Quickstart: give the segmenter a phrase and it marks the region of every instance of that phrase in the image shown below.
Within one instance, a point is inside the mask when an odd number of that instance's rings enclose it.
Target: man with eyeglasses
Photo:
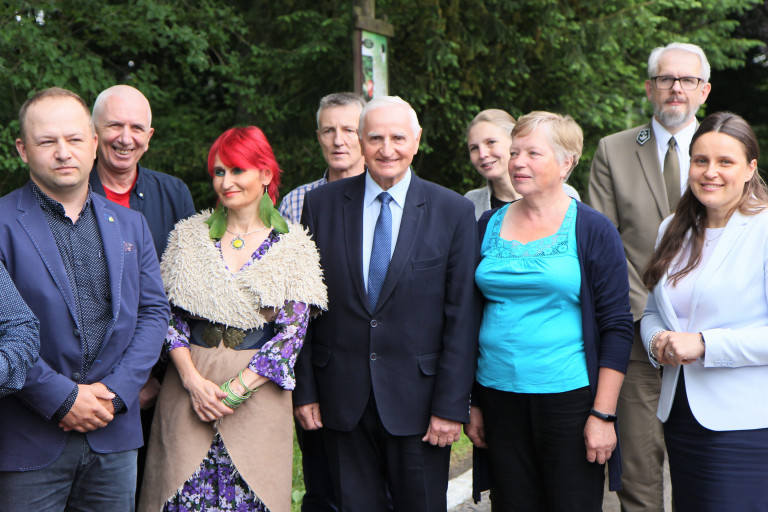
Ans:
[[[661,221],[672,213],[687,183],[690,160],[689,145],[698,125],[695,114],[707,98],[711,87],[709,83],[710,67],[703,49],[691,44],[671,43],[652,51],[648,61],[648,79],[645,84],[647,96],[653,107],[654,116],[649,123],[601,139],[592,163],[589,187],[590,204],[611,219],[621,234],[628,263],[631,307],[635,322],[635,338],[630,363],[620,395],[617,412],[620,419],[619,438],[623,464],[622,490],[618,493],[623,512],[640,511],[663,511],[663,470],[664,450],[662,424],[656,417],[662,375],[650,363],[639,336],[639,324],[646,302],[647,292],[642,284],[641,275],[652,253]]]

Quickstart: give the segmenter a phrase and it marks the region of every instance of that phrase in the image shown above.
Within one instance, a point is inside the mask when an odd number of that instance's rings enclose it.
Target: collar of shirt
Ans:
[[[362,256],[363,260],[363,274],[365,286],[367,291],[368,276],[375,226],[381,209],[381,205],[377,198],[383,190],[371,177],[366,169],[365,180],[365,188],[363,210]],[[395,249],[402,218],[405,200],[412,177],[412,171],[410,166],[404,177],[396,184],[386,191],[392,196],[393,200],[390,204],[390,209],[392,213],[392,230],[391,255]]]
[[[33,193],[41,206],[41,207],[49,212],[57,215],[61,217],[67,217],[63,205],[57,201],[45,194],[34,181],[30,180],[29,182]],[[79,219],[83,213],[91,204],[91,188],[89,183],[87,197],[82,209],[79,213]]]
[[[698,122],[695,120],[674,135],[675,139],[680,167],[681,195],[686,190],[688,179],[688,173],[690,162],[690,154],[689,149],[692,138],[698,127]],[[668,147],[669,139],[674,136],[653,117],[652,120],[652,127],[657,146],[657,154],[659,161],[660,169],[663,173],[664,162]]]

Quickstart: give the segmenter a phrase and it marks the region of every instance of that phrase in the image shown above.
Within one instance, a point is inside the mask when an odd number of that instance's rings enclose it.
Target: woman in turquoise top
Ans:
[[[601,511],[605,465],[617,446],[615,406],[629,358],[633,333],[628,297],[628,283],[625,259],[617,231],[605,217],[568,196],[561,186],[577,163],[582,149],[582,131],[572,118],[544,112],[534,112],[520,118],[512,132],[509,169],[512,184],[523,198],[481,217],[482,257],[475,279],[486,300],[480,332],[478,366],[470,423],[465,431],[476,446],[488,448],[493,509],[506,511],[571,510]],[[612,482],[617,473],[612,467]]]

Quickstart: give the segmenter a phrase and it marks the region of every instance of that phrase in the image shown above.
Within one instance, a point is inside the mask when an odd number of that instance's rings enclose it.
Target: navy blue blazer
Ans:
[[[160,260],[167,245],[168,234],[172,231],[176,223],[195,214],[196,212],[191,194],[186,184],[177,177],[138,166],[138,174],[135,185],[131,192],[129,200],[130,208],[143,214],[147,222],[155,244],[158,260]],[[88,179],[93,192],[106,198],[106,193],[96,170],[96,161]]]
[[[101,350],[87,375],[81,375],[82,352],[73,293],[60,255],[44,214],[28,184],[0,199],[0,257],[25,301],[40,320],[40,358],[28,373],[24,387],[17,393],[0,399],[0,471],[21,471],[43,468],[55,461],[62,451],[68,435],[51,418],[66,399],[76,384],[101,382],[114,391],[125,403],[127,409],[105,427],[88,433],[87,438],[93,450],[102,453],[124,451],[140,447],[143,441],[139,416],[138,394],[159,354],[168,325],[169,308],[162,284],[154,244],[143,215],[91,194],[96,218],[102,238],[110,281],[112,301],[112,317]]]
[[[474,283],[474,271],[479,258],[479,246],[475,229],[474,207],[470,201],[451,191],[413,175],[406,197],[398,239],[376,309],[371,311],[363,280],[362,255],[362,224],[365,174],[328,184],[307,193],[301,221],[310,231],[319,250],[329,299],[328,310],[311,322],[311,333],[296,363],[297,385],[294,395],[295,406],[319,401],[323,424],[335,430],[349,431],[357,425],[372,392],[384,427],[393,435],[413,435],[426,433],[431,415],[462,422],[468,421],[469,397],[475,371],[481,300]]]

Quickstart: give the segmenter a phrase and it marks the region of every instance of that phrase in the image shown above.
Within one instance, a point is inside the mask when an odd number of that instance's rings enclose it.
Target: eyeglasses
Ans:
[[[683,77],[663,76],[656,76],[651,78],[657,88],[661,90],[668,90],[673,88],[675,81],[679,82],[682,89],[685,90],[695,90],[703,80],[697,77],[687,76]]]

